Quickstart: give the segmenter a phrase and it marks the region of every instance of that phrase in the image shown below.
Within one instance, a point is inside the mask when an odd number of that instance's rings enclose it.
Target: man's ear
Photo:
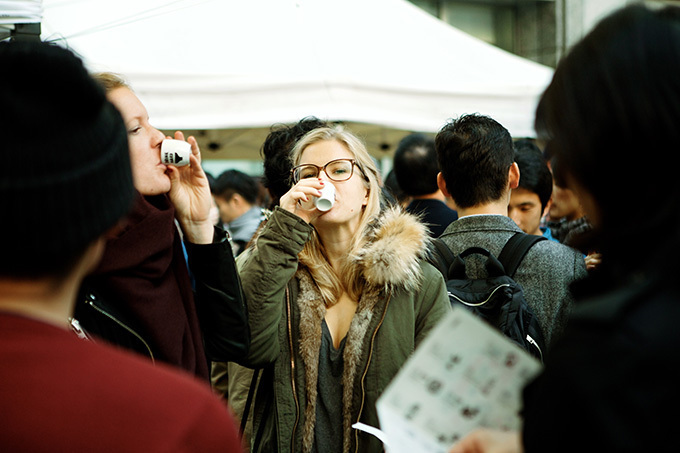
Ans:
[[[244,204],[245,200],[239,193],[233,193],[231,196],[226,202],[233,205],[234,206],[241,206]]]
[[[439,172],[437,176],[437,184],[439,188],[446,198],[447,197],[451,197],[451,196],[447,189],[446,184],[446,183],[441,172]]]
[[[509,189],[516,189],[519,185],[520,177],[520,173],[519,168],[516,162],[513,162],[509,169],[509,176],[508,180],[509,184]]]

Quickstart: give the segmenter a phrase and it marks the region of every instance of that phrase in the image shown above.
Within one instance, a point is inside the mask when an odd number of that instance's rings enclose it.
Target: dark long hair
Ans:
[[[674,6],[654,11],[638,4],[621,9],[604,19],[559,63],[551,83],[542,96],[537,108],[535,125],[538,134],[546,143],[561,172],[588,192],[597,204],[598,219],[592,245],[602,252],[605,259],[619,264],[629,270],[646,260],[658,259],[660,253],[680,253],[680,189],[674,159],[680,148],[680,9]]]

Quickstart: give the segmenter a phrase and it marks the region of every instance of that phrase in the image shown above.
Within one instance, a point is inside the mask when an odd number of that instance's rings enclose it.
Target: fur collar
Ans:
[[[351,260],[362,268],[368,286],[362,294],[348,332],[343,355],[344,365],[342,381],[343,415],[343,452],[349,451],[351,440],[351,425],[358,414],[351,413],[355,381],[362,372],[359,368],[365,353],[364,348],[366,335],[371,335],[369,328],[375,316],[380,316],[387,307],[391,293],[402,288],[408,290],[415,289],[420,283],[422,278],[418,262],[423,256],[430,241],[427,230],[413,215],[406,213],[399,208],[389,208],[370,226],[369,241]],[[326,308],[319,290],[306,269],[300,268],[296,274],[299,284],[299,292],[296,302],[300,315],[300,332],[299,353],[304,365],[306,402],[302,432],[303,452],[311,452],[313,444],[317,394],[319,352],[321,344],[321,323],[325,316]],[[382,305],[381,313],[376,313]]]
[[[419,287],[422,277],[418,262],[425,257],[426,251],[431,241],[426,227],[419,221],[417,217],[404,211],[398,207],[392,207],[384,210],[380,217],[373,222],[367,234],[369,239],[365,246],[354,255],[349,258],[363,269],[363,274],[369,286],[380,288],[389,293],[401,288],[411,291]]]

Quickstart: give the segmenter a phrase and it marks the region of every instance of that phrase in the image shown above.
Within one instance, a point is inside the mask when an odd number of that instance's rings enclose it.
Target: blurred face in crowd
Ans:
[[[161,161],[160,152],[161,141],[165,138],[163,133],[151,126],[146,108],[130,89],[123,87],[119,87],[108,92],[107,97],[121,113],[127,130],[134,186],[143,195],[156,195],[169,192],[171,186],[170,179],[165,173],[167,168]]]
[[[230,223],[239,217],[250,208],[246,205],[245,200],[238,194],[232,194],[228,199],[221,196],[215,196],[214,199],[218,207],[220,220],[224,223]]]
[[[576,220],[584,215],[583,210],[578,197],[572,189],[558,187],[557,185],[553,184],[552,203],[549,211],[550,219],[556,221],[564,217],[568,221]]]
[[[541,209],[541,203],[538,195],[524,188],[518,188],[512,190],[510,200],[508,207],[508,215],[524,232],[528,234],[541,236],[543,233],[540,229],[540,223],[545,211]],[[550,203],[545,210],[549,209]]]
[[[221,221],[220,216],[220,212],[216,202],[215,197],[212,197],[212,204],[209,215],[211,224],[214,225],[219,224],[217,223]]]

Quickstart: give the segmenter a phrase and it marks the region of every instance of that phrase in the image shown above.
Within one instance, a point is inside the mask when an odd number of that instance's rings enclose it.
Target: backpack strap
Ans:
[[[522,260],[531,247],[538,242],[546,239],[546,237],[526,234],[522,232],[518,232],[510,238],[500,253],[498,259],[503,266],[507,275],[513,277]]]
[[[432,242],[433,247],[430,250],[430,257],[429,261],[441,272],[445,279],[448,278],[449,269],[456,257],[446,244],[438,238],[434,238]]]

